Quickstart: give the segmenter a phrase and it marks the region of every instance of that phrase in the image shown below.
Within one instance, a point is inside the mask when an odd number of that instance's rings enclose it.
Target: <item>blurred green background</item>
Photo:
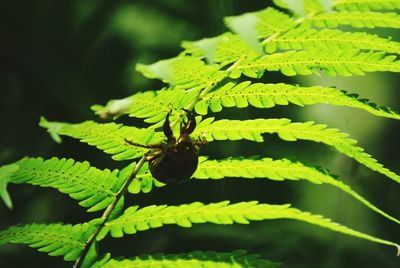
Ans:
[[[38,127],[39,117],[44,116],[50,120],[73,122],[97,119],[89,109],[92,104],[104,104],[110,99],[126,97],[138,91],[161,88],[163,83],[145,79],[134,71],[136,62],[149,63],[176,55],[181,51],[179,42],[213,36],[225,32],[222,17],[262,9],[272,1],[207,0],[199,1],[170,0],[136,1],[104,1],[66,0],[8,1],[0,1],[0,164],[10,163],[25,156],[70,157],[80,161],[87,160],[99,168],[119,168],[128,163],[117,163],[96,149],[68,138],[60,145],[53,142],[44,130]],[[113,256],[133,256],[160,252],[177,253],[198,250],[230,251],[242,248],[268,259],[282,262],[285,267],[398,267],[399,261],[392,248],[338,234],[303,223],[286,220],[254,222],[249,226],[217,226],[209,224],[197,225],[190,229],[168,226],[120,239],[106,239],[101,248],[102,252],[111,252]],[[148,194],[128,196],[127,204],[178,204],[196,201],[211,202],[230,200],[234,202],[256,200],[269,203],[291,203],[298,208],[323,215],[348,226],[393,241],[400,241],[399,227],[370,211],[353,199],[331,187],[314,185],[303,182],[275,182],[261,179],[253,180],[226,179],[218,181],[193,181],[185,184],[157,189]],[[398,187],[394,182],[361,166],[350,159],[323,145],[307,142],[285,143],[274,136],[267,136],[264,144],[245,142],[217,142],[207,145],[201,153],[216,158],[258,155],[277,158],[287,157],[327,168],[380,208],[400,219]],[[400,124],[393,120],[378,118],[361,111],[323,105],[316,105],[304,108],[289,106],[266,110],[252,109],[227,109],[216,118],[229,118],[286,117],[301,121],[313,120],[339,128],[359,141],[361,146],[395,172],[400,173],[398,157]],[[18,223],[53,222],[77,223],[90,220],[100,214],[88,214],[71,199],[55,190],[23,185],[10,185],[9,189],[14,203],[14,209],[10,211],[0,202],[0,230]],[[344,78],[311,77],[287,78],[275,72],[264,76],[263,81],[335,86],[355,92],[380,104],[400,110],[398,85],[400,76],[393,74],[370,74],[364,77]],[[68,267],[72,265],[21,245],[8,245],[0,248],[0,267]],[[121,122],[133,125],[139,121],[125,118]],[[398,36],[398,32],[380,31],[384,35]]]

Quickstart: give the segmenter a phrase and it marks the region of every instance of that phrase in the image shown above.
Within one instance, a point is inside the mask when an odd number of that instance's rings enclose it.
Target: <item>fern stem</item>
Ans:
[[[80,268],[85,258],[88,253],[90,248],[96,240],[98,235],[103,228],[108,219],[116,206],[122,197],[123,197],[132,181],[135,179],[138,172],[146,161],[146,156],[143,156],[136,165],[132,173],[129,177],[124,183],[118,192],[115,198],[111,204],[106,209],[101,217],[102,221],[101,222],[94,233],[89,237],[85,244],[84,249],[79,257],[76,261],[73,267],[76,268]]]
[[[96,240],[97,236],[104,227],[114,209],[120,200],[126,192],[129,186],[136,177],[137,174],[143,165],[146,161],[146,156],[143,156],[136,165],[132,173],[129,177],[124,183],[118,192],[115,198],[112,203],[108,206],[101,217],[102,221],[101,222],[94,233],[90,236],[86,242],[83,250],[79,257],[76,261],[73,267],[76,268],[80,268],[91,247]],[[191,111],[198,102],[216,85],[212,84],[202,90],[194,100],[187,106],[185,110]],[[178,123],[179,119],[177,119],[171,123],[171,127],[173,127]]]

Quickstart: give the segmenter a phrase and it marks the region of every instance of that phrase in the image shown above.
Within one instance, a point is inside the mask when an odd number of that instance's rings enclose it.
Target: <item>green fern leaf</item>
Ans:
[[[261,77],[265,70],[270,71],[280,71],[286,76],[303,75],[318,74],[318,70],[323,70],[328,75],[332,76],[339,75],[343,76],[362,75],[366,72],[384,71],[395,72],[400,72],[400,65],[395,56],[385,56],[385,54],[380,52],[359,53],[358,51],[351,51],[313,50],[308,51],[290,51],[263,56],[251,63],[244,65],[239,63],[231,73],[230,76],[233,78],[239,77],[242,73],[247,76],[257,78]]]
[[[168,112],[172,111],[170,118],[172,121],[179,116],[179,111],[183,108],[187,107],[193,100],[195,100],[199,93],[197,90],[186,91],[178,88],[173,89],[166,89],[155,91],[149,91],[136,93],[132,96],[122,99],[109,101],[105,106],[97,105],[92,106],[92,110],[101,117],[105,117],[104,115],[108,115],[107,117],[118,117],[124,114],[128,114],[130,117],[145,118],[144,122],[153,123],[157,123],[164,120]],[[118,109],[118,104],[123,104],[123,109]]]
[[[327,171],[303,165],[301,162],[292,162],[288,159],[274,160],[270,158],[255,159],[235,158],[229,158],[231,159],[215,160],[208,160],[201,162],[193,177],[197,179],[221,179],[226,177],[239,178],[266,178],[280,181],[289,179],[290,180],[306,180],[315,184],[328,184],[338,188],[359,201],[372,210],[385,217],[399,224],[400,224],[400,221],[381,210],[354,191],[352,188],[341,181],[336,179],[331,175]]]
[[[293,123],[288,119],[259,119],[239,121],[240,120],[221,120],[212,122],[212,118],[201,122],[193,135],[204,136],[208,141],[217,140],[236,140],[245,139],[258,142],[263,142],[262,133],[276,133],[282,139],[288,141],[296,141],[297,139],[308,140],[316,142],[320,142],[334,147],[338,151],[354,159],[365,166],[386,176],[400,183],[400,176],[386,168],[370,155],[365,152],[362,148],[355,146],[356,142],[355,140],[348,138],[348,134],[342,133],[337,129],[329,128],[323,124],[316,124],[312,121],[304,123]]]
[[[265,50],[269,53],[274,53],[277,49],[286,50],[314,49],[319,47],[323,49],[340,49],[344,50],[353,49],[374,50],[400,54],[400,42],[391,41],[390,39],[379,37],[380,36],[361,32],[345,32],[338,30],[323,29],[318,31],[314,29],[309,29],[303,27],[291,30],[265,43]]]
[[[310,22],[314,27],[325,28],[334,28],[340,25],[348,25],[357,28],[374,28],[378,27],[389,28],[400,28],[400,16],[397,14],[392,12],[390,13],[368,12],[348,11],[341,11],[339,12],[323,13],[310,17],[305,21],[305,25]]]
[[[400,9],[400,1],[396,0],[333,0],[333,5],[335,9],[340,10],[348,10],[353,11],[360,10],[358,11],[377,10],[389,10]]]
[[[199,251],[181,254],[159,254],[139,256],[131,259],[110,259],[110,254],[106,254],[104,258],[96,263],[91,267],[96,268],[127,267],[136,268],[162,268],[167,267],[182,268],[191,267],[214,268],[241,268],[239,267],[248,268],[271,268],[278,267],[281,265],[264,259],[260,259],[259,255],[248,255],[246,251],[238,250],[237,251],[225,253],[207,251],[207,252]]]
[[[146,78],[160,79],[174,87],[182,89],[187,89],[196,90],[210,87],[220,81],[227,76],[225,72],[219,70],[219,65],[207,65],[201,60],[197,58],[185,56],[159,61],[150,65],[137,64],[137,71],[141,72]]]
[[[206,115],[209,109],[213,112],[220,112],[223,107],[231,107],[244,108],[250,105],[259,108],[270,108],[276,105],[287,105],[291,103],[301,106],[323,103],[332,105],[345,106],[364,110],[374,115],[379,116],[396,119],[400,119],[400,115],[386,107],[379,107],[373,103],[369,103],[364,99],[357,99],[357,95],[347,93],[334,88],[322,87],[317,86],[311,87],[302,87],[285,84],[268,84],[245,82],[237,84],[230,82],[208,94],[197,103],[195,107],[195,112],[201,115]]]
[[[245,41],[238,35],[235,35],[231,33],[225,33],[225,34],[212,38],[208,38],[202,39],[198,41],[192,42],[183,42],[182,46],[186,49],[185,53],[190,54],[195,57],[201,58],[206,57],[209,62],[214,63],[219,63],[223,67],[236,61],[240,60],[241,63],[247,62],[251,62],[262,55],[262,53],[256,51]]]
[[[258,38],[266,38],[276,34],[284,32],[297,26],[297,23],[285,13],[281,12],[276,9],[269,7],[269,8],[256,12],[246,13],[242,15],[230,17],[226,17],[225,22],[230,29],[234,32],[238,34],[245,40],[250,44],[257,50],[257,45],[254,44]]]
[[[114,200],[117,193],[123,182],[119,179],[117,170],[111,171],[107,169],[101,170],[90,166],[89,162],[76,162],[71,159],[60,159],[54,158],[47,160],[40,158],[25,158],[13,164],[18,168],[10,177],[10,182],[17,184],[26,183],[43,187],[50,187],[58,189],[59,191],[67,194],[74,199],[80,200],[79,204],[84,207],[87,207],[89,212],[101,210],[105,208]]]
[[[112,237],[121,237],[125,234],[134,234],[139,231],[144,231],[153,228],[159,228],[166,224],[175,224],[182,227],[190,227],[195,223],[234,224],[232,223],[247,224],[251,221],[256,221],[274,219],[293,219],[306,222],[312,224],[341,233],[379,243],[394,246],[399,250],[399,245],[393,242],[374,237],[358,231],[349,228],[334,222],[319,215],[315,215],[292,208],[288,205],[280,205],[258,204],[257,201],[229,204],[229,201],[222,202],[205,205],[199,202],[177,206],[158,206],[152,205],[138,210],[137,206],[128,208],[122,216],[106,223],[105,227],[99,235],[97,239],[101,240],[110,232]]]
[[[46,225],[44,224],[39,224],[19,225],[10,227],[6,230],[0,231],[0,245],[7,243],[26,244],[33,248],[37,248],[39,251],[48,253],[51,256],[64,256],[64,260],[69,261],[73,261],[77,259],[84,248],[86,240],[94,230],[94,226],[86,223],[86,224],[71,225],[55,224]]]
[[[325,170],[320,168],[310,167],[298,162],[292,162],[288,159],[274,160],[270,158],[264,158],[260,159],[254,158],[231,158],[219,160],[207,160],[207,157],[200,157],[199,164],[197,169],[193,176],[193,179],[212,179],[235,178],[243,178],[247,179],[260,178],[265,178],[278,181],[289,180],[305,180],[315,184],[327,184],[336,187],[356,199],[370,209],[392,221],[400,224],[400,221],[381,210],[356,192],[348,185],[341,181],[336,179]],[[166,185],[159,182],[152,177],[146,165],[137,177],[132,183],[129,188],[129,192],[135,194],[140,192],[147,193],[151,191],[153,186],[160,187]]]
[[[80,141],[96,147],[108,154],[111,154],[113,159],[119,161],[137,158],[143,155],[147,150],[143,148],[135,147],[129,144],[124,140],[126,139],[142,144],[156,144],[162,141],[163,137],[161,133],[155,132],[151,129],[142,129],[134,127],[123,126],[122,124],[109,123],[105,124],[96,123],[92,121],[88,121],[78,124],[73,124],[57,122],[48,122],[46,119],[42,118],[40,124],[41,127],[45,128],[54,136],[63,135],[79,139]],[[52,126],[58,126],[55,128]]]

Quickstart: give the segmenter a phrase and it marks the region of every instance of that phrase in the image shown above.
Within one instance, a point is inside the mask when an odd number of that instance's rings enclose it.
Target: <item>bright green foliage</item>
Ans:
[[[212,86],[226,77],[226,73],[219,70],[219,65],[207,65],[201,60],[191,57],[182,56],[166,60],[163,60],[150,65],[137,64],[137,71],[141,72],[145,76],[149,78],[158,78],[169,84],[178,88],[194,90],[201,89]]]
[[[261,78],[265,72],[279,71],[286,76],[321,74],[345,76],[362,75],[367,72],[400,72],[400,64],[395,54],[400,54],[399,42],[372,33],[348,31],[344,27],[340,29],[325,29],[343,26],[362,28],[400,28],[400,17],[397,13],[380,11],[400,9],[400,0],[274,0],[275,4],[291,11],[290,15],[272,8],[228,18],[225,21],[231,31],[215,37],[183,43],[184,50],[179,56],[147,65],[139,64],[136,69],[146,77],[159,79],[168,84],[164,89],[138,93],[126,98],[109,101],[105,106],[95,105],[91,108],[102,118],[116,118],[124,114],[141,119],[153,125],[142,128],[113,123],[102,124],[91,121],[75,124],[59,122],[49,122],[42,118],[40,125],[47,130],[56,142],[61,142],[61,135],[72,137],[112,155],[113,160],[130,160],[144,156],[149,150],[131,145],[128,141],[144,145],[157,144],[165,140],[164,133],[155,131],[162,123],[167,113],[171,112],[171,126],[176,133],[187,109],[204,116],[210,112],[219,112],[225,107],[245,108],[250,105],[259,108],[269,108],[279,105],[295,104],[301,106],[321,103],[362,109],[376,116],[400,120],[398,113],[337,89],[317,86],[308,87],[277,83],[260,83],[235,80],[243,75],[253,78]],[[97,258],[96,246],[84,247],[90,235],[99,231],[98,242],[108,234],[117,237],[171,224],[189,228],[195,223],[231,224],[272,219],[295,219],[348,235],[399,248],[396,243],[374,237],[333,222],[328,219],[284,205],[260,204],[256,201],[232,204],[228,201],[205,205],[199,202],[177,206],[150,206],[139,209],[135,206],[123,210],[125,189],[132,193],[149,192],[153,186],[164,186],[152,178],[144,158],[120,171],[100,170],[90,166],[88,162],[76,162],[70,159],[56,159],[26,158],[15,163],[0,168],[0,196],[10,208],[11,202],[7,190],[7,183],[26,183],[55,188],[77,200],[90,211],[106,209],[103,215],[97,222],[105,223],[104,227],[90,223],[76,226],[58,224],[48,225],[37,224],[11,227],[0,233],[0,243],[24,243],[55,256],[64,255],[65,260],[76,260],[84,249],[88,249],[91,262]],[[276,134],[285,141],[305,140],[323,143],[354,159],[365,166],[400,183],[400,176],[386,168],[357,145],[355,141],[337,129],[313,122],[293,123],[288,119],[220,120],[216,121],[212,118],[198,118],[198,125],[192,136],[193,140],[203,135],[208,141],[245,139],[264,143],[264,134]],[[376,207],[343,182],[323,169],[284,159],[231,157],[221,160],[209,160],[202,156],[194,179],[246,178],[265,178],[273,180],[306,180],[312,183],[332,185],[353,197],[370,209],[395,222],[400,221]],[[113,259],[108,255],[96,263],[95,267],[270,267],[271,263],[243,253],[196,252],[187,254],[146,256],[123,260]]]
[[[400,9],[400,1],[396,0],[333,0],[333,4],[335,8],[335,9],[342,10],[357,10],[361,11],[374,10],[389,10]]]
[[[52,224],[48,225],[42,224],[19,225],[10,227],[4,231],[0,231],[0,245],[7,243],[26,244],[33,248],[37,248],[39,251],[48,253],[51,256],[64,256],[64,260],[71,261],[76,260],[79,256],[84,247],[86,241],[89,236],[94,230],[94,226],[86,223],[86,224],[69,225],[57,224]]]
[[[187,91],[177,88],[178,89],[166,89],[155,91],[139,92],[132,96],[122,99],[109,101],[105,106],[97,105],[92,106],[92,110],[101,115],[109,115],[116,117],[126,114],[132,117],[145,118],[144,122],[153,123],[157,123],[164,120],[167,113],[173,108],[173,112],[170,118],[172,120],[177,117],[177,112],[191,103],[198,95],[198,91],[195,90]]]
[[[395,53],[400,54],[400,43],[386,38],[379,37],[378,35],[361,32],[345,32],[338,30],[325,29],[319,30],[311,29],[304,27],[291,30],[272,40],[266,43],[265,49],[269,53],[274,53],[277,49],[286,50],[299,50],[303,49],[310,50],[317,48],[326,49],[341,49],[345,50],[354,49],[373,50],[384,51],[388,53]]]
[[[315,184],[328,184],[338,188],[358,200],[372,210],[393,221],[400,224],[400,221],[384,212],[372,204],[353,190],[347,185],[341,181],[336,179],[325,170],[307,166],[299,162],[292,162],[288,159],[274,160],[270,158],[255,159],[245,158],[228,158],[230,159],[216,160],[208,160],[201,162],[194,176],[197,179],[220,179],[228,177],[235,178],[246,178],[250,179],[255,178],[267,178],[273,180],[306,180]]]
[[[251,179],[258,178],[262,178],[279,181],[288,180],[305,180],[315,184],[328,184],[336,187],[359,201],[372,210],[397,223],[400,223],[400,221],[381,210],[356,192],[348,185],[329,174],[326,170],[319,168],[307,166],[299,162],[293,162],[287,159],[274,160],[270,158],[245,158],[241,157],[218,160],[207,160],[207,157],[201,157],[199,165],[192,179],[212,179],[235,178]],[[135,194],[142,192],[147,193],[152,190],[153,184],[157,187],[161,187],[165,185],[152,178],[147,166],[146,165],[133,183],[129,186],[129,192]]]
[[[40,158],[25,158],[13,164],[18,168],[10,177],[10,182],[17,184],[26,183],[43,187],[50,187],[58,189],[59,191],[68,194],[72,199],[80,200],[79,204],[84,207],[89,207],[88,211],[97,211],[106,208],[115,198],[116,194],[122,183],[118,177],[118,170],[111,171],[107,169],[103,170],[90,166],[89,162],[76,162],[71,159],[60,159],[54,158],[47,160]]]
[[[208,108],[213,112],[217,112],[221,111],[223,107],[229,107],[244,108],[250,105],[259,108],[270,108],[276,105],[287,105],[290,103],[302,106],[320,103],[351,107],[365,110],[374,115],[396,119],[400,119],[400,115],[386,107],[377,107],[375,103],[370,103],[365,99],[358,99],[358,94],[349,94],[344,91],[341,91],[335,88],[321,87],[316,86],[312,87],[303,87],[280,83],[278,84],[268,84],[244,82],[237,84],[230,82],[210,93],[203,98],[196,104],[195,109],[196,113],[203,115],[207,114]]]
[[[283,118],[281,119],[272,119],[236,120],[220,120],[212,122],[212,119],[206,119],[199,125],[195,133],[201,135],[205,136],[208,141],[217,140],[237,140],[244,139],[259,142],[264,142],[262,134],[267,133],[276,133],[282,139],[286,141],[295,141],[299,139],[323,143],[332,146],[338,151],[347,155],[367,167],[371,169],[387,176],[395,181],[400,182],[400,176],[389,170],[368,154],[364,152],[362,148],[355,146],[356,142],[355,140],[348,138],[348,134],[342,133],[338,129],[330,128],[323,124],[316,124],[312,121],[303,123],[293,123],[288,119]]]
[[[269,8],[256,12],[246,13],[242,15],[231,17],[224,18],[227,25],[233,32],[237,33],[243,37],[243,35],[245,40],[251,44],[253,44],[255,41],[254,37],[259,38],[266,38],[271,36],[271,35],[283,32],[296,26],[296,22],[286,14],[275,9],[269,7]]]
[[[39,126],[46,128],[54,136],[63,135],[79,139],[80,141],[96,147],[108,154],[113,154],[112,158],[118,161],[136,158],[142,156],[147,150],[142,148],[133,146],[127,143],[125,139],[141,144],[157,144],[163,140],[161,133],[157,133],[152,129],[148,128],[144,129],[133,127],[124,126],[121,124],[110,123],[102,124],[91,121],[87,121],[79,124],[73,124],[57,122],[49,122],[42,118]],[[52,128],[55,124],[58,128]]]
[[[193,57],[197,57],[201,58],[206,57],[209,62],[215,63],[219,63],[223,67],[236,61],[240,60],[241,63],[249,63],[263,54],[253,49],[250,44],[245,41],[238,35],[230,33],[225,33],[225,34],[212,38],[208,38],[202,39],[198,41],[192,42],[183,42],[182,46],[186,49],[185,53],[192,55]]]
[[[390,12],[390,13],[369,12],[347,11],[340,11],[342,12],[322,13],[314,16],[307,19],[309,23],[316,27],[323,28],[327,27],[330,28],[334,28],[340,25],[348,25],[357,28],[374,28],[378,27],[387,28],[400,28],[400,17],[398,14]]]
[[[131,207],[125,210],[124,214],[118,218],[106,223],[105,227],[102,231],[98,238],[101,240],[110,232],[112,237],[118,238],[126,234],[134,234],[139,231],[143,231],[161,227],[166,224],[175,224],[184,228],[192,227],[192,224],[203,223],[223,224],[224,225],[237,223],[240,224],[248,224],[252,221],[256,221],[274,219],[293,219],[320,226],[327,229],[379,243],[399,247],[395,243],[368,235],[351,229],[334,222],[319,215],[315,215],[290,207],[290,205],[278,205],[260,204],[256,201],[231,204],[227,201],[216,203],[205,205],[199,202],[177,206],[168,206],[164,205],[160,206],[149,206],[138,210],[137,206]]]
[[[380,52],[370,52],[360,53],[356,50],[345,51],[319,50],[310,50],[308,51],[290,51],[263,56],[249,64],[237,64],[230,75],[233,79],[239,77],[241,73],[249,77],[257,78],[262,76],[265,70],[270,71],[279,71],[288,76],[318,74],[319,70],[323,70],[327,75],[332,76],[340,75],[341,76],[362,75],[366,72],[386,71],[389,72],[400,72],[400,62],[396,60],[396,56],[385,56],[385,54]]]
[[[115,259],[110,259],[110,254],[108,254],[101,260],[96,263],[91,267],[96,268],[128,267],[135,268],[163,268],[167,267],[182,268],[192,267],[213,268],[273,268],[278,267],[281,265],[260,258],[258,255],[248,255],[246,251],[239,250],[232,252],[226,253],[212,252],[208,251],[204,252],[199,251],[182,254],[159,254],[140,256],[130,259],[125,259],[121,260]]]

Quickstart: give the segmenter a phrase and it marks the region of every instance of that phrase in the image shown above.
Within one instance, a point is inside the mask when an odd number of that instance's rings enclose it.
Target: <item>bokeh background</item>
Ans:
[[[106,155],[96,149],[68,138],[61,144],[54,143],[43,129],[38,126],[40,115],[55,121],[80,122],[86,120],[98,120],[89,108],[92,104],[105,104],[109,99],[122,98],[140,91],[161,88],[163,83],[145,79],[134,70],[136,63],[149,63],[179,54],[181,41],[214,36],[227,30],[223,23],[223,17],[261,9],[271,5],[271,1],[207,0],[200,1],[166,0],[109,1],[61,0],[14,1],[0,1],[0,164],[7,164],[25,156],[70,157],[80,161],[87,160],[99,168],[119,168],[127,164],[113,161]],[[144,232],[121,239],[106,239],[101,248],[102,252],[111,252],[113,256],[133,256],[160,252],[177,253],[198,250],[230,251],[242,248],[268,259],[282,262],[285,267],[398,267],[399,261],[393,248],[346,236],[303,223],[287,220],[255,222],[250,225],[219,226],[208,224],[197,225],[190,229],[169,226]],[[181,204],[195,201],[210,202],[229,200],[234,202],[255,200],[274,204],[291,203],[297,208],[323,215],[348,226],[393,241],[400,241],[399,227],[369,210],[333,187],[313,185],[306,182],[275,182],[261,179],[255,180],[226,179],[218,181],[191,181],[182,185],[159,188],[148,194],[128,196],[128,204]],[[216,158],[257,155],[278,158],[287,157],[327,168],[379,207],[400,219],[398,185],[385,177],[369,170],[324,145],[307,142],[290,143],[281,141],[275,136],[266,136],[266,142],[262,144],[247,142],[217,142],[207,145],[201,153]],[[400,149],[399,142],[400,124],[394,120],[375,117],[365,112],[339,107],[317,105],[303,108],[293,106],[270,109],[227,109],[216,118],[257,118],[286,117],[301,121],[314,120],[350,133],[366,150],[395,172],[400,173],[398,156]],[[10,185],[9,189],[14,203],[14,210],[9,210],[0,202],[0,229],[19,223],[49,223],[56,222],[77,223],[90,220],[100,214],[88,214],[71,199],[55,190],[23,185]],[[344,78],[310,77],[289,78],[276,73],[264,75],[263,81],[333,86],[355,92],[380,104],[400,111],[399,81],[399,74],[369,74],[363,77]],[[21,245],[8,245],[0,248],[0,267],[70,267],[71,264]],[[376,32],[398,38],[399,32],[381,30]],[[125,117],[119,121],[130,125],[138,122]]]

